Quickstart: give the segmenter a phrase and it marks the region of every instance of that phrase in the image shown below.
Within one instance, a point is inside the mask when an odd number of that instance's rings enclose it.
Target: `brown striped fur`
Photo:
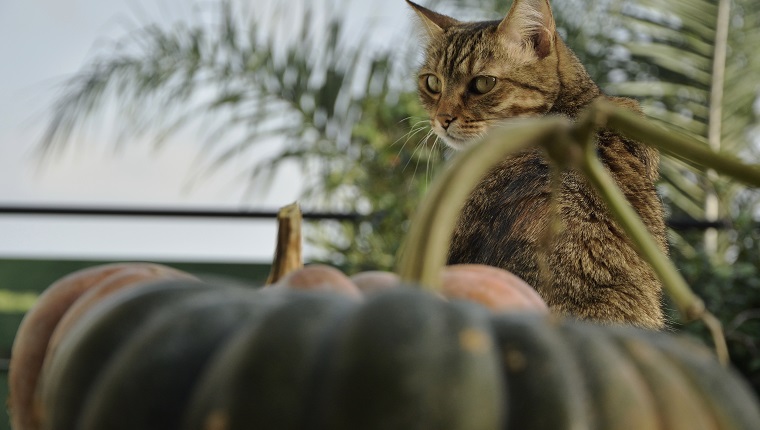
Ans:
[[[572,170],[562,172],[558,209],[560,229],[552,236],[547,235],[551,217],[549,165],[540,150],[531,150],[509,158],[484,178],[467,202],[455,231],[449,256],[449,263],[482,263],[504,268],[520,276],[536,288],[556,313],[607,323],[626,323],[649,328],[662,328],[664,323],[661,307],[661,286],[650,268],[637,254],[621,229],[610,217],[604,204],[579,173]],[[427,44],[419,74],[420,100],[430,115],[431,128],[451,147],[458,150],[509,118],[557,114],[574,119],[580,111],[595,99],[605,97],[577,58],[558,36],[548,0],[515,0],[506,18],[500,21],[480,22],[462,22],[426,9],[407,0],[419,16]],[[663,249],[667,250],[663,210],[654,184],[658,176],[659,153],[650,148],[604,129],[598,133],[598,152],[601,159]],[[482,94],[476,88],[474,79],[479,76],[496,78],[492,89]],[[607,98],[618,104],[639,111],[638,103],[630,99]],[[440,84],[431,88],[428,79]]]

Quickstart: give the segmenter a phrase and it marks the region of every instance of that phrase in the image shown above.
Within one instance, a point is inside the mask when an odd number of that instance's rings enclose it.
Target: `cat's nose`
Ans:
[[[446,114],[438,114],[438,119],[444,129],[447,130],[452,122],[457,119],[454,116]]]

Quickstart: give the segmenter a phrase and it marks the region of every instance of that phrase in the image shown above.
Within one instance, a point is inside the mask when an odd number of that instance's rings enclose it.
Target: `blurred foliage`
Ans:
[[[724,235],[728,257],[722,260],[712,258],[698,246],[675,246],[671,248],[671,256],[685,278],[699,296],[703,298],[707,307],[723,322],[732,362],[749,380],[759,394],[760,392],[760,228],[754,216],[756,209],[760,203],[760,194],[756,192],[742,192],[736,199],[731,211],[733,220],[731,228]],[[691,324],[684,327],[677,322],[678,317],[673,310],[671,314],[675,329],[687,331],[700,337],[710,346],[710,336],[701,324]],[[692,243],[701,244],[701,232],[683,233],[683,239]]]
[[[324,258],[351,272],[370,267],[390,269],[412,211],[445,156],[428,131],[426,116],[415,99],[414,56],[421,44],[415,38],[392,41],[395,48],[369,49],[366,37],[371,37],[371,30],[358,38],[344,34],[346,25],[339,10],[348,3],[340,0],[305,3],[300,16],[287,9],[288,20],[274,19],[275,14],[246,14],[237,2],[221,1],[212,19],[193,23],[181,22],[168,29],[149,24],[119,40],[95,56],[65,84],[40,149],[48,155],[70,143],[72,134],[84,129],[85,120],[97,118],[111,100],[118,100],[120,137],[154,133],[159,146],[183,129],[190,129],[203,140],[206,156],[201,170],[207,173],[263,149],[272,135],[285,142],[281,150],[246,167],[240,176],[255,190],[265,189],[269,178],[285,162],[296,162],[309,178],[303,201],[304,208],[355,211],[368,216],[356,224],[326,223],[307,232],[307,237],[325,252]],[[599,46],[600,32],[583,31],[583,16],[575,7],[584,3],[576,0],[554,12],[561,29],[583,58],[599,60],[605,51],[584,49],[582,45]],[[481,19],[490,12],[494,18],[502,16],[510,6],[504,2],[488,6],[472,0],[426,3],[454,9],[452,15],[469,10]],[[279,27],[299,28],[298,34],[290,38],[277,36]],[[584,13],[602,14],[599,4]],[[263,22],[274,28],[260,29]]]
[[[19,293],[7,290],[0,289],[0,313],[11,312],[25,312],[31,308],[38,298],[38,295],[34,293]]]
[[[311,238],[327,252],[327,260],[340,266],[349,273],[374,269],[392,269],[401,239],[408,228],[409,221],[432,176],[434,167],[441,164],[443,151],[436,147],[436,140],[431,137],[415,93],[405,92],[396,95],[397,99],[392,102],[381,103],[370,99],[365,103],[362,117],[354,128],[353,141],[359,149],[352,163],[324,178],[326,195],[336,195],[340,189],[350,188],[349,193],[355,197],[346,199],[351,205],[346,209],[364,214],[365,218],[357,223],[326,223],[325,228],[317,229]]]
[[[754,0],[725,0],[730,8],[727,18],[727,54],[724,63],[716,53],[716,46],[723,40],[718,28],[718,0],[683,0],[676,2],[662,2],[651,0],[619,2],[619,14],[625,18],[623,30],[617,36],[617,40],[625,49],[626,54],[612,66],[619,78],[605,87],[612,93],[641,99],[645,112],[650,116],[674,126],[708,144],[710,126],[716,129],[712,144],[722,151],[740,154],[750,161],[757,161],[757,153],[751,149],[752,130],[756,131],[760,113],[755,106],[760,90],[760,59],[755,48],[760,42],[760,13]],[[709,195],[718,199],[720,216],[728,216],[733,199],[743,188],[710,176],[675,159],[663,159],[661,188],[669,205],[688,217],[698,219],[706,217],[705,203]],[[715,66],[726,69],[724,82],[716,80]],[[713,99],[713,89],[723,86],[723,100]],[[721,254],[727,250],[728,242],[724,239],[717,249]]]
[[[271,158],[261,160],[246,171],[247,180],[260,181],[266,178],[285,160],[295,160],[305,165],[314,157],[327,161],[346,150],[350,143],[350,132],[360,113],[357,105],[362,99],[355,97],[356,79],[366,79],[367,87],[376,80],[374,75],[362,76],[358,72],[361,50],[346,46],[339,17],[335,12],[323,26],[315,27],[315,10],[308,9],[288,22],[279,23],[299,30],[291,38],[276,42],[275,27],[262,30],[253,17],[256,13],[246,13],[240,5],[230,1],[215,2],[218,9],[194,23],[180,22],[168,29],[148,24],[103,49],[64,85],[62,96],[57,100],[46,136],[42,140],[41,150],[46,153],[65,146],[74,132],[116,99],[120,116],[116,125],[122,137],[135,137],[151,132],[158,146],[182,129],[190,129],[202,139],[207,156],[206,171],[211,171],[258,148],[272,135],[287,142],[285,149]],[[258,17],[263,22],[269,17]]]
[[[128,35],[88,62],[83,69],[66,82],[40,150],[49,155],[69,143],[73,134],[112,100],[118,100],[122,134],[133,136],[153,131],[158,146],[183,128],[190,129],[203,139],[206,159],[202,170],[207,173],[261,150],[275,137],[284,145],[270,157],[258,157],[240,176],[251,185],[252,191],[265,189],[277,168],[287,162],[297,163],[305,174],[307,187],[301,204],[308,210],[352,211],[368,215],[364,222],[335,225],[329,222],[307,232],[307,237],[325,251],[324,257],[352,272],[366,267],[390,268],[408,219],[443,155],[431,137],[415,94],[408,49],[380,50],[367,48],[367,40],[344,34],[345,26],[337,9],[347,1],[304,3],[302,16],[293,16],[293,10],[286,11],[287,21],[243,13],[239,4],[228,1],[219,2],[218,12],[212,14],[212,25],[180,23],[168,29],[149,25]],[[284,28],[293,38],[277,35]],[[298,35],[292,36],[292,28],[299,28]],[[262,21],[272,28],[260,29]]]
[[[686,0],[664,3],[651,0],[637,0],[620,4],[619,13],[625,17],[625,29],[617,38],[628,51],[630,61],[619,61],[621,80],[608,85],[608,90],[642,99],[649,115],[680,128],[685,132],[707,139],[708,121],[719,121],[723,123],[722,147],[730,151],[739,151],[747,147],[747,129],[757,123],[757,117],[752,107],[760,92],[760,59],[753,48],[760,42],[760,12],[752,0],[728,0],[730,5],[726,65],[725,91],[722,118],[709,119],[710,89],[718,82],[713,82],[714,47],[718,42],[717,26],[718,0]]]

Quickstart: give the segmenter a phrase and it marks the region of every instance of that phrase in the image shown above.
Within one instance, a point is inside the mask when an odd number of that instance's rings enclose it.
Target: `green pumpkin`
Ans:
[[[335,293],[280,290],[270,296],[284,299],[269,307],[259,319],[246,323],[229,343],[225,345],[205,371],[187,411],[185,429],[207,429],[213,421],[223,423],[225,428],[266,428],[289,429],[303,428],[308,422],[304,411],[309,408],[311,387],[316,381],[316,365],[324,348],[323,344],[330,331],[345,313],[355,309],[355,301]]]
[[[38,389],[43,421],[42,425],[44,429],[67,430],[77,429],[78,419],[85,405],[90,390],[102,371],[113,357],[118,355],[119,347],[144,325],[150,316],[162,312],[173,303],[184,297],[192,296],[206,290],[209,286],[196,281],[186,280],[173,280],[150,283],[143,286],[117,293],[107,298],[88,313],[82,317],[62,341],[56,353],[45,367]]]
[[[254,291],[235,288],[220,288],[185,297],[153,313],[149,320],[120,347],[118,355],[112,359],[90,391],[89,402],[80,419],[82,430],[122,429],[161,430],[178,428],[187,403],[200,373],[218,348],[250,318],[268,310],[270,301]]]
[[[504,376],[509,398],[507,429],[659,429],[745,429],[757,429],[760,422],[760,409],[754,394],[734,370],[722,366],[707,348],[686,337],[625,327],[604,326],[570,320],[514,315],[499,315],[491,318],[503,359]]]
[[[505,417],[504,387],[494,341],[485,310],[471,303],[446,302],[433,295],[401,287],[395,291],[376,294],[355,312],[347,316],[336,328],[327,356],[322,362],[322,393],[315,401],[316,409],[313,414],[325,429],[443,429],[482,430],[499,428]]]
[[[253,327],[245,329],[219,354],[204,376],[188,414],[185,429],[202,429],[215,425],[228,429],[261,428],[298,429],[312,426],[316,428],[490,429],[498,427],[501,420],[502,390],[498,365],[484,313],[469,306],[447,303],[436,297],[410,289],[400,289],[372,297],[364,304],[326,293],[304,293],[292,295],[291,302],[272,310]]]
[[[714,353],[695,340],[686,336],[669,336],[622,328],[617,328],[623,334],[617,337],[617,341],[623,349],[630,351],[641,350],[644,343],[652,345],[664,354],[664,359],[674,363],[683,381],[702,401],[711,420],[716,423],[716,428],[740,429],[760,428],[760,410],[755,394],[739,373],[732,368],[724,368],[717,365]]]
[[[507,392],[508,403],[504,406],[508,411],[507,424],[504,428],[515,429],[556,430],[570,428],[579,430],[592,428],[590,413],[583,395],[584,380],[577,365],[571,358],[573,353],[553,324],[547,323],[541,316],[515,315],[491,318],[496,344],[500,352],[502,375]]]
[[[109,344],[117,352],[101,366],[97,380],[75,389],[89,394],[86,410],[80,409],[82,429],[237,429],[262,428],[295,429],[554,429],[756,429],[760,416],[757,400],[741,378],[719,364],[707,348],[683,337],[629,328],[604,326],[531,314],[491,314],[471,303],[447,302],[436,295],[401,287],[379,292],[361,302],[325,292],[283,291],[233,291],[203,288],[153,302],[148,300],[138,329]],[[110,306],[112,321],[136,321],[119,306]],[[104,317],[92,318],[93,332],[108,333],[97,324]],[[68,392],[58,384],[58,397]]]

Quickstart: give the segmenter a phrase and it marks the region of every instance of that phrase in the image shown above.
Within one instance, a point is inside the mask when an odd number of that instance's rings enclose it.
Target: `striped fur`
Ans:
[[[571,170],[562,173],[559,208],[560,232],[547,239],[551,217],[549,165],[539,150],[532,150],[507,159],[486,177],[467,202],[455,231],[449,256],[449,263],[482,263],[504,268],[517,274],[534,286],[555,312],[607,323],[627,323],[650,328],[662,328],[664,323],[661,307],[661,285],[647,264],[642,261],[620,228],[610,217],[604,204],[579,173]],[[509,118],[555,114],[575,118],[580,111],[595,99],[605,97],[576,57],[557,35],[548,0],[515,0],[509,14],[502,21],[462,22],[436,13],[410,2],[427,32],[425,54],[419,73],[419,98],[429,114],[431,127],[451,148],[460,149]],[[667,249],[662,205],[655,189],[659,157],[657,151],[608,131],[598,133],[598,154],[663,250]],[[481,94],[474,84],[478,76],[496,78],[493,88]],[[609,98],[614,102],[638,111],[635,100]]]

